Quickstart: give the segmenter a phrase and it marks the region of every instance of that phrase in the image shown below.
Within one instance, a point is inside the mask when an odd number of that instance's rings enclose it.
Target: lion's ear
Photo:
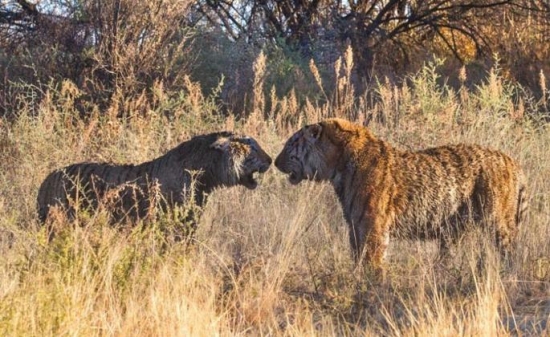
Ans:
[[[210,149],[211,148],[221,151],[228,151],[230,147],[230,139],[225,137],[223,137],[218,139],[210,145]]]
[[[305,131],[307,136],[315,140],[319,139],[322,133],[322,126],[319,124],[314,124],[309,126],[308,126]]]

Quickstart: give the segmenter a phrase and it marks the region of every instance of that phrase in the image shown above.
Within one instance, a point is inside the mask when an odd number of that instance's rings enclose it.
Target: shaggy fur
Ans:
[[[467,220],[490,226],[495,230],[497,243],[503,252],[509,249],[523,219],[526,203],[524,179],[519,164],[501,152],[474,145],[448,145],[415,152],[401,151],[378,139],[366,128],[341,119],[329,119],[319,123],[306,126],[292,136],[276,159],[275,164],[278,169],[288,175],[291,184],[297,184],[304,179],[320,181],[330,181],[339,199],[349,228],[350,243],[356,260],[363,258],[375,267],[380,267],[385,257],[390,235],[408,238],[429,239],[440,239],[441,247],[446,248],[449,238],[452,242],[464,231]]]
[[[272,160],[253,138],[235,135],[229,132],[220,132],[195,137],[181,144],[157,159],[138,165],[118,165],[103,163],[80,163],[56,170],[46,177],[39,190],[37,200],[39,217],[42,222],[46,221],[51,207],[57,205],[62,207],[70,217],[74,217],[75,207],[97,209],[99,205],[108,204],[115,221],[128,220],[133,222],[146,216],[154,206],[153,201],[159,196],[165,209],[188,202],[190,195],[197,206],[201,206],[205,203],[207,195],[216,188],[242,185],[250,189],[256,188],[257,184],[253,176],[256,172],[263,173],[270,167]]]

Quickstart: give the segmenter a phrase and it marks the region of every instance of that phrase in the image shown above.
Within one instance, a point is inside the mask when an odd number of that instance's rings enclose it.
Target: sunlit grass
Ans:
[[[174,98],[164,95],[172,110],[168,116],[155,109],[123,118],[97,112],[85,120],[77,119],[69,101],[72,97],[70,83],[53,92],[32,115],[24,105],[14,120],[0,120],[0,334],[21,336],[66,335],[151,335],[166,336],[299,335],[489,336],[513,334],[516,327],[526,334],[548,334],[542,325],[550,313],[550,200],[549,129],[525,117],[530,107],[514,100],[498,73],[466,95],[438,86],[430,65],[414,77],[415,87],[396,87],[386,83],[372,89],[379,103],[370,109],[364,100],[354,100],[350,81],[344,81],[340,92],[324,106],[309,102],[300,108],[293,95],[278,98],[264,90],[254,91],[257,110],[264,106],[262,94],[277,100],[268,121],[261,110],[240,121],[215,115],[212,99],[202,96],[198,87],[188,83],[188,94]],[[140,162],[149,160],[195,134],[229,128],[254,136],[274,158],[288,135],[302,124],[335,115],[365,121],[375,116],[369,125],[377,135],[401,148],[412,150],[446,143],[469,142],[500,149],[521,162],[527,174],[530,197],[529,217],[520,232],[517,248],[507,266],[499,261],[490,242],[475,235],[454,248],[451,260],[439,264],[433,242],[393,241],[390,251],[388,278],[384,283],[375,282],[370,271],[355,267],[351,259],[345,224],[337,201],[329,185],[310,183],[292,186],[273,167],[261,179],[261,186],[253,192],[239,187],[214,192],[204,210],[194,242],[190,245],[169,242],[151,224],[121,230],[107,225],[101,214],[76,224],[59,221],[63,232],[48,244],[44,230],[39,227],[35,210],[36,193],[42,180],[52,169],[80,161]],[[256,71],[263,71],[259,59]]]

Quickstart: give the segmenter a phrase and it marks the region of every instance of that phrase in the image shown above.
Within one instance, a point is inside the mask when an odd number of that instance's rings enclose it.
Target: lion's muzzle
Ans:
[[[279,171],[283,173],[288,175],[289,182],[294,185],[299,183],[304,179],[302,178],[303,174],[297,167],[293,169],[290,163],[283,152],[275,159],[275,165]],[[298,165],[293,165],[296,166]]]
[[[264,152],[262,152],[261,163],[258,164],[257,167],[250,171],[240,177],[240,184],[244,185],[247,189],[255,189],[258,185],[258,183],[255,176],[265,173],[271,165],[272,161],[271,157]]]

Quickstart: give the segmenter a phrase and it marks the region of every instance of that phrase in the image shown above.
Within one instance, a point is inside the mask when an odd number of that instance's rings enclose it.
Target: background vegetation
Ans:
[[[0,89],[0,114],[10,114],[17,108],[21,83],[36,85],[40,88],[69,79],[83,93],[77,102],[79,113],[87,115],[95,104],[103,111],[115,100],[134,99],[142,95],[153,96],[153,84],[157,82],[169,91],[181,89],[186,75],[198,83],[206,95],[215,94],[222,112],[238,115],[250,113],[254,82],[252,64],[262,50],[267,57],[265,85],[281,96],[295,90],[298,101],[323,99],[309,69],[310,60],[315,62],[327,93],[334,93],[337,74],[331,71],[336,60],[351,46],[354,61],[351,80],[356,90],[355,99],[384,77],[393,84],[403,83],[406,74],[417,72],[425,62],[437,57],[445,61],[438,71],[449,85],[456,89],[462,84],[473,87],[486,77],[498,54],[503,78],[520,84],[537,99],[548,100],[543,84],[549,71],[550,6],[546,0],[440,0],[418,1],[394,0],[331,1],[321,0],[300,1],[202,0],[45,0],[39,1],[9,0],[0,2],[0,63],[3,85]],[[464,65],[470,73],[463,84],[456,76],[456,69]]]
[[[546,335],[550,313],[550,184],[548,110],[548,9],[545,1],[349,1],[139,1],[116,0],[31,2],[20,0],[0,3],[0,64],[3,84],[0,88],[0,335],[392,335],[445,336]],[[74,224],[58,218],[63,233],[49,244],[36,219],[35,200],[39,184],[52,169],[78,161],[140,162],[149,160],[194,135],[225,128],[253,135],[274,158],[287,137],[303,124],[337,115],[369,125],[377,135],[401,148],[412,150],[452,142],[478,143],[502,150],[521,162],[529,179],[530,203],[528,218],[510,262],[503,264],[485,235],[470,234],[454,250],[450,261],[437,261],[434,242],[394,241],[391,246],[389,278],[385,284],[374,283],[368,270],[356,270],[351,260],[342,213],[329,185],[306,183],[293,188],[275,168],[267,172],[256,192],[238,188],[216,191],[206,207],[193,245],[176,244],[159,234],[159,227],[170,225],[169,219],[122,229],[106,225],[105,214],[81,214]]]

